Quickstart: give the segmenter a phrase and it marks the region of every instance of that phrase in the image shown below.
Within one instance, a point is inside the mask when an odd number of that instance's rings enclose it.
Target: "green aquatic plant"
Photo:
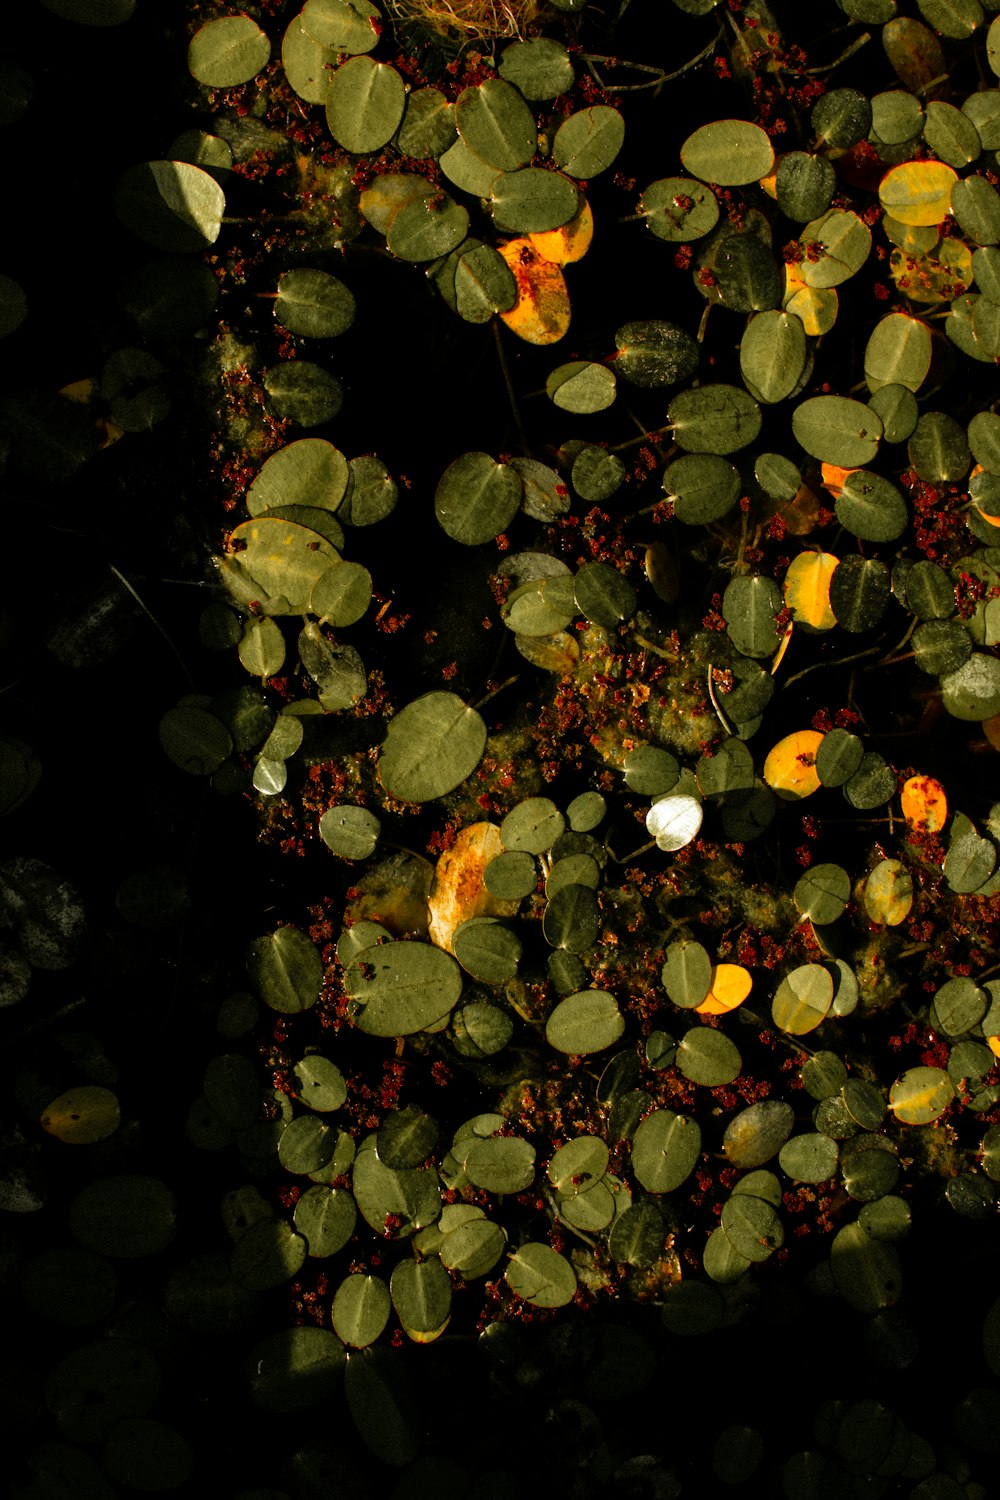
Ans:
[[[810,1319],[843,1325],[880,1378],[808,1392],[809,1433],[780,1432],[761,1405],[712,1431],[709,1464],[719,1483],[779,1486],[789,1500],[827,1494],[983,1495],[1000,1371],[997,1302],[980,1272],[963,1324],[979,1364],[945,1422],[896,1409],[893,1380],[930,1368],[923,1298],[940,1241],[977,1265],[995,1218],[1000,1165],[1000,812],[990,770],[1000,744],[1000,416],[998,412],[1000,25],[978,4],[840,0],[807,16],[756,1],[678,4],[663,35],[641,0],[595,13],[571,1],[512,7],[308,0],[302,8],[191,6],[187,116],[168,156],[127,164],[111,194],[118,218],[152,252],[121,293],[136,341],[107,353],[99,377],[61,397],[9,394],[3,407],[15,471],[73,477],[171,421],[183,385],[186,439],[207,454],[201,646],[220,664],[161,714],[158,739],[172,766],[253,809],[255,835],[281,877],[217,1012],[218,1039],[200,1055],[182,1135],[226,1185],[217,1235],[169,1276],[167,1312],[184,1329],[213,1298],[212,1329],[252,1329],[246,1377],[256,1407],[286,1417],[343,1401],[361,1443],[400,1472],[399,1495],[477,1472],[476,1437],[420,1436],[420,1362],[458,1345],[478,1348],[512,1427],[541,1388],[577,1494],[679,1493],[702,1464],[706,1424],[649,1458],[644,1428],[618,1440],[604,1401],[656,1405],[666,1365],[704,1338],[709,1360]],[[107,1301],[100,1266],[162,1252],[173,1240],[174,1188],[166,1171],[95,1176],[72,1201],[73,1274]],[[100,1339],[56,1366],[45,1400],[71,1441],[93,1441],[95,1420],[74,1407],[80,1379],[95,1382],[124,1423],[103,1469],[126,1486],[150,1452],[184,1485],[184,1456]],[[37,959],[36,908],[63,939],[74,897],[46,866],[0,866],[13,987]],[[30,1099],[48,1136],[92,1149],[123,1128],[112,1078]],[[125,885],[117,903],[147,925],[185,897],[162,871]],[[4,742],[4,804],[11,812],[34,792],[35,752],[14,734]],[[298,1443],[280,1482],[309,1497],[341,1459]],[[31,1260],[24,1274],[37,1307],[56,1272]],[[26,304],[10,277],[0,288],[11,332]]]

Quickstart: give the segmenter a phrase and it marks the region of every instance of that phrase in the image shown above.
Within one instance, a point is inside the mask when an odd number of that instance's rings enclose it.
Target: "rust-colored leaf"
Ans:
[[[486,864],[504,850],[499,827],[484,821],[467,826],[459,832],[453,844],[438,859],[428,902],[428,934],[432,943],[451,953],[453,932],[461,922],[477,916],[513,916],[518,908],[519,902],[500,900],[493,896],[485,886],[484,875]]]
[[[518,290],[518,299],[513,308],[499,314],[506,325],[520,338],[534,345],[547,345],[559,341],[568,331],[571,313],[569,296],[562,270],[550,261],[543,259],[529,238],[519,238],[500,245],[498,250],[514,276]]]

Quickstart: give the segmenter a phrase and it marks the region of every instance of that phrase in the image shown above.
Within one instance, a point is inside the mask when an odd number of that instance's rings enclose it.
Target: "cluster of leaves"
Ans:
[[[232,1249],[188,1261],[168,1282],[169,1313],[184,1325],[214,1299],[213,1327],[252,1325],[261,1295],[287,1289],[281,1324],[247,1351],[251,1398],[264,1411],[292,1415],[344,1394],[357,1434],[416,1493],[426,1477],[404,1348],[477,1335],[499,1392],[552,1382],[554,1420],[576,1422],[575,1493],[680,1493],[697,1460],[615,1454],[594,1407],[658,1391],[664,1364],[687,1335],[739,1339],[787,1294],[853,1319],[871,1362],[890,1375],[922,1367],[919,1290],[936,1237],[995,1224],[1000,1160],[1000,808],[982,771],[1000,747],[1000,323],[999,28],[977,0],[929,0],[901,16],[895,0],[838,0],[837,15],[776,20],[763,2],[680,4],[696,78],[712,72],[713,119],[666,128],[675,73],[585,50],[589,20],[574,0],[560,0],[496,44],[429,44],[415,4],[310,0],[277,28],[268,7],[195,6],[187,57],[197,126],[116,182],[116,214],[159,257],[133,276],[122,301],[140,331],[71,402],[30,412],[48,466],[74,472],[116,438],[169,420],[171,371],[190,373],[193,343],[216,483],[232,523],[213,560],[202,645],[237,654],[241,678],[165,707],[159,741],[173,765],[256,807],[259,836],[294,872],[277,916],[249,942],[246,975],[217,1006],[224,1051],[208,1057],[184,1127],[188,1144],[226,1164],[222,1218]],[[979,1455],[995,1451],[1000,1305],[989,1292],[970,1317],[983,1368],[938,1435],[874,1394],[817,1402],[813,1436],[796,1446],[759,1416],[718,1432],[710,1462],[720,1483],[777,1483],[790,1500],[860,1492],[980,1497]],[[495,361],[506,406],[484,397],[468,450],[443,405],[412,478],[401,469],[412,440],[348,457],[337,444],[380,398],[379,300],[425,295],[465,358]],[[45,1398],[70,1442],[108,1441],[103,1470],[127,1486],[151,1463],[165,1489],[186,1483],[191,1457],[150,1411],[159,1381],[132,1344],[103,1339],[56,1365]],[[173,1241],[176,1200],[161,1176],[99,1174],[73,1201],[73,1249],[28,1263],[24,1295],[41,1308],[60,1279],[105,1309],[113,1260],[154,1256]],[[47,865],[0,865],[9,1004],[25,998],[34,953],[74,902]],[[97,1079],[39,1103],[39,1126],[67,1145],[108,1142],[122,1127],[116,1094]],[[38,771],[29,745],[10,737],[2,761],[5,811],[30,799]],[[0,282],[5,331],[26,315],[20,286]],[[606,292],[635,263],[652,268],[631,297]],[[434,562],[418,583],[404,567],[409,551]],[[602,1374],[574,1371],[573,1337]],[[317,349],[347,349],[336,374]]]

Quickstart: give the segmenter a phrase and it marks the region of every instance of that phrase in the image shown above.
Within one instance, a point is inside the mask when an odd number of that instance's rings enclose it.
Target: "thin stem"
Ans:
[[[478,711],[481,708],[493,698],[505,689],[515,684],[519,681],[519,674],[515,674],[502,683],[494,687],[475,703],[471,707]]]
[[[196,688],[195,680],[176,644],[143,600],[132,584],[114,564],[108,562],[109,569],[134,600],[166,642],[177,661],[191,688]]]
[[[882,648],[872,647],[851,656],[813,663],[789,677],[782,685],[782,690],[786,689],[793,684],[816,670],[827,668],[840,667],[876,654]]]
[[[505,351],[503,345],[499,319],[493,319],[493,325],[496,349],[520,445],[523,453],[527,457],[531,455],[523,426],[516,394],[511,377]]]

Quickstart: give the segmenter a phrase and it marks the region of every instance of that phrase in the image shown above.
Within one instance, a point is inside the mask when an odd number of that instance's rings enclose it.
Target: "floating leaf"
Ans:
[[[420,1344],[432,1342],[443,1333],[450,1319],[452,1296],[451,1280],[444,1266],[436,1259],[422,1260],[403,1260],[396,1265],[390,1278],[390,1297],[404,1331],[411,1340]]]
[[[619,111],[606,105],[596,105],[576,112],[566,118],[556,131],[552,145],[552,156],[557,165],[573,179],[590,179],[608,168],[620,151],[625,135],[625,123]]]
[[[180,161],[158,160],[135,165],[127,169],[120,178],[114,193],[115,211],[128,228],[142,239],[161,250],[181,252],[201,252],[214,243],[220,232],[226,200],[222,189],[211,175],[195,165]]]
[[[715,228],[719,218],[719,207],[717,197],[706,184],[689,177],[670,177],[653,182],[644,191],[639,201],[639,215],[645,218],[652,233],[667,242],[689,242],[705,236]]]
[[[591,414],[608,408],[615,401],[616,381],[614,373],[607,367],[591,361],[573,361],[555,368],[546,379],[546,393],[558,408],[578,414]]]
[[[571,1055],[587,1055],[604,1050],[619,1040],[624,1031],[624,1020],[613,995],[598,989],[587,989],[568,996],[559,1002],[548,1018],[545,1034],[549,1045],[558,1051]]]
[[[701,826],[703,815],[702,805],[698,799],[689,795],[672,795],[668,794],[655,801],[646,817],[646,828],[660,849],[667,852],[673,852],[686,846],[697,836]]]
[[[40,1119],[41,1126],[47,1133],[68,1144],[91,1144],[108,1138],[117,1130],[121,1116],[118,1099],[112,1091],[99,1085],[81,1085],[60,1095],[45,1108]]]
[[[866,912],[872,921],[890,926],[898,926],[906,919],[912,906],[913,898],[913,882],[909,872],[898,859],[883,859],[872,870],[866,880],[863,899]]]
[[[352,1017],[356,1026],[368,1035],[389,1037],[410,1035],[432,1026],[450,1013],[461,994],[462,984],[461,972],[453,957],[440,948],[414,941],[396,941],[368,949],[346,970],[345,989],[352,1003]]]
[[[468,777],[481,760],[486,741],[486,726],[480,715],[454,694],[447,692],[430,692],[411,702],[391,719],[377,768],[380,781],[388,793],[402,801],[425,802],[447,794]]]
[[[750,994],[753,982],[750,972],[739,964],[722,963],[712,967],[709,990],[704,1000],[694,1008],[701,1014],[724,1014],[739,1007]]]
[[[958,175],[954,168],[941,161],[903,162],[889,171],[879,185],[879,197],[884,209],[900,222],[916,226],[941,224],[950,212],[952,190]]]
[[[255,22],[244,15],[231,15],[206,23],[195,33],[189,45],[187,59],[189,70],[197,81],[210,88],[227,89],[249,81],[265,68],[270,56],[270,42]]]
[[[688,333],[674,324],[661,320],[647,320],[625,324],[616,331],[615,340],[617,349],[616,366],[628,381],[643,388],[661,387],[686,381],[696,370],[699,362],[698,346]]]
[[[529,235],[532,245],[543,258],[559,265],[573,263],[583,258],[591,244],[594,228],[593,214],[587,199],[580,193],[578,197],[578,206],[572,217],[564,223],[551,230],[534,232]]]
[[[730,1163],[743,1169],[758,1168],[777,1154],[792,1132],[795,1116],[791,1106],[782,1101],[770,1100],[745,1108],[727,1125],[723,1140],[723,1150]]]
[[[831,1006],[834,990],[833,979],[826,968],[818,964],[805,964],[797,967],[781,981],[772,1002],[772,1019],[779,1028],[794,1035],[803,1035],[813,1030],[824,1020]]]
[[[325,98],[325,107],[328,126],[335,141],[346,150],[355,153],[376,152],[389,141],[402,121],[406,98],[403,78],[396,69],[386,63],[378,63],[366,55],[351,57],[332,73]]]
[[[798,388],[808,357],[805,331],[801,320],[793,313],[774,310],[759,312],[749,320],[740,345],[740,368],[748,389],[757,400],[772,404],[787,398]]]
[[[830,582],[839,560],[835,555],[818,551],[806,551],[793,559],[786,572],[783,584],[784,603],[797,625],[807,630],[825,631],[834,627],[836,620],[830,602]]]
[[[380,1277],[358,1272],[350,1275],[341,1282],[334,1297],[332,1307],[332,1319],[334,1331],[349,1348],[362,1349],[373,1343],[380,1335],[388,1322],[391,1306],[390,1292]]]
[[[504,1276],[512,1291],[518,1296],[539,1308],[559,1308],[571,1302],[577,1291],[576,1276],[568,1260],[545,1243],[529,1241],[521,1245],[511,1256]]]
[[[955,1088],[949,1075],[942,1067],[922,1066],[909,1069],[896,1080],[889,1092],[889,1106],[896,1118],[903,1124],[916,1125],[930,1124],[942,1114],[955,1096]]]
[[[681,1040],[676,1050],[676,1065],[681,1074],[690,1081],[705,1087],[714,1088],[733,1082],[739,1075],[742,1065],[741,1055],[734,1042],[722,1033],[707,1027],[692,1027]]]
[[[819,396],[807,399],[794,409],[792,416],[792,427],[797,440],[807,453],[825,462],[848,468],[862,467],[875,457],[883,430],[881,421],[871,408],[849,398],[837,396]]]
[[[558,341],[568,330],[570,319],[570,305],[564,277],[559,267],[542,258],[527,239],[516,239],[499,246],[500,253],[513,275],[517,285],[518,298],[512,309],[500,313],[501,318],[511,330],[528,343],[545,345]]]
[[[656,1109],[641,1121],[632,1138],[631,1157],[632,1169],[638,1182],[649,1192],[664,1193],[673,1191],[686,1180],[694,1169],[701,1152],[701,1131],[696,1119],[665,1109]]]
[[[719,519],[730,511],[739,497],[741,485],[739,471],[728,460],[713,454],[688,454],[670,463],[663,474],[664,493],[674,501],[674,514],[678,520],[690,525],[704,525]]]
[[[277,322],[290,332],[306,337],[323,338],[336,336],[346,331],[354,321],[356,306],[353,294],[338,278],[319,270],[295,269],[285,273],[279,278],[274,313]]]
[[[804,916],[822,925],[836,921],[845,909],[850,896],[851,882],[848,873],[840,865],[826,863],[813,866],[796,882],[793,895],[796,907]]]
[[[929,776],[915,775],[907,779],[902,788],[901,801],[903,817],[910,828],[938,833],[944,826],[948,813],[948,805],[945,791],[940,782]]]
[[[480,84],[465,89],[460,93],[455,105],[455,122],[461,137],[472,152],[498,170],[506,172],[513,171],[530,161],[536,146],[536,132],[534,119],[524,99],[517,89],[502,78],[491,78]]]
[[[816,766],[817,754],[823,735],[820,731],[802,730],[787,736],[774,745],[766,758],[763,770],[764,781],[782,798],[795,800],[813,794],[821,785]]]
[[[744,120],[728,119],[705,124],[687,137],[680,150],[681,162],[691,175],[704,181],[726,186],[740,186],[766,177],[774,165],[774,152],[769,138],[761,127]]]
[[[354,55],[368,52],[376,45],[381,29],[380,22],[381,10],[370,0],[308,0],[300,14],[301,23],[305,31],[319,43],[339,53]]]
[[[572,88],[575,75],[571,57],[564,45],[554,39],[539,36],[517,41],[505,48],[500,58],[499,71],[501,77],[516,88],[527,99],[533,101],[554,99]]]

